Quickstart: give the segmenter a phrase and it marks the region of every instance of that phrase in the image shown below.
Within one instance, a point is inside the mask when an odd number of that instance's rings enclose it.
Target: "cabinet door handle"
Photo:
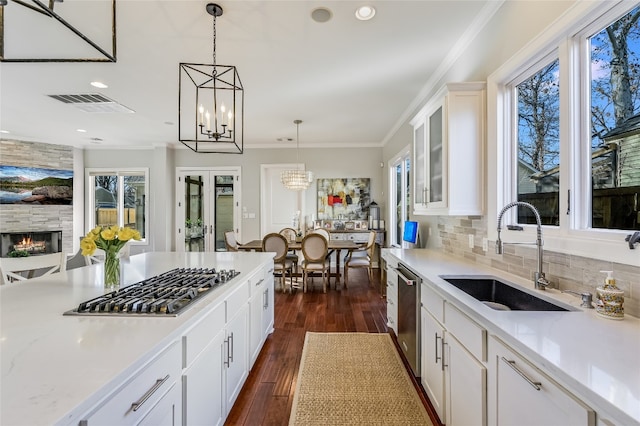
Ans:
[[[230,363],[233,362],[234,348],[233,341],[234,343],[233,333],[231,333],[229,337],[229,342],[230,340],[229,346],[230,350],[228,351],[230,352],[229,357],[229,361]]]
[[[163,379],[157,379],[156,383],[140,398],[135,402],[131,404],[131,407],[134,412],[138,410],[165,382],[169,379],[170,375],[166,375]]]
[[[267,287],[263,293],[264,302],[263,303],[263,309],[265,310],[268,308],[269,304],[269,299],[268,294],[269,289]]]
[[[223,360],[224,365],[228,368],[230,366],[229,345],[230,345],[229,338],[228,338],[224,340],[224,344],[226,345],[226,356],[224,362]]]
[[[504,357],[501,357],[502,361],[506,363],[509,366],[519,375],[533,387],[538,391],[540,391],[542,386],[541,382],[535,382],[532,380],[522,371],[516,366],[516,362],[513,360],[508,360]]]
[[[437,364],[439,359],[440,361],[441,359],[442,358],[438,356],[438,339],[442,339],[441,338],[436,332],[435,334],[435,363]]]
[[[445,362],[444,358],[445,354],[445,346],[448,345],[444,340],[442,337],[441,341],[442,345],[441,344],[442,356],[442,366],[441,368],[443,372],[446,366],[447,368],[448,366]]]

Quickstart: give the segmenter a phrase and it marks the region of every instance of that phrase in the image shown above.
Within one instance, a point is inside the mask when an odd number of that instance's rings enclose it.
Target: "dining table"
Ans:
[[[335,271],[329,273],[329,278],[334,277],[335,279],[335,287],[337,288],[341,278],[340,266],[341,260],[341,251],[343,250],[352,251],[360,248],[366,245],[366,243],[358,243],[351,240],[328,240],[328,248],[329,254],[336,251],[336,262]],[[262,251],[262,240],[256,239],[243,244],[238,244],[238,250],[245,251]],[[288,250],[302,250],[302,243],[301,239],[296,239],[296,241],[288,241]]]

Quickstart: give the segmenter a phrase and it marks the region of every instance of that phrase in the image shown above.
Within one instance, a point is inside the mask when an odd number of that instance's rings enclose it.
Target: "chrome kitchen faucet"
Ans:
[[[498,222],[497,226],[498,236],[496,243],[496,254],[503,254],[503,244],[525,244],[527,245],[536,244],[538,251],[537,259],[538,263],[538,269],[534,276],[534,285],[536,289],[544,290],[550,286],[550,282],[547,280],[543,271],[543,251],[542,228],[540,216],[536,208],[531,204],[524,202],[513,202],[506,205],[501,211],[498,216]],[[536,219],[537,227],[537,239],[535,243],[504,243],[501,239],[501,223],[504,213],[511,208],[516,206],[527,207],[533,212]],[[518,229],[523,230],[520,226]]]

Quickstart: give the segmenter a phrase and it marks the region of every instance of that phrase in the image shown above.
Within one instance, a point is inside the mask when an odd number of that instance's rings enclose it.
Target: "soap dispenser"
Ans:
[[[624,291],[616,287],[615,281],[612,271],[599,271],[607,274],[604,285],[596,288],[596,296],[595,309],[597,314],[606,318],[619,320],[624,319]]]

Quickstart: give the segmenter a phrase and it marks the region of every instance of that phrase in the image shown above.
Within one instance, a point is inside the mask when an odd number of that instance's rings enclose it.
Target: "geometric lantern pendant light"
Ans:
[[[213,61],[212,65],[204,64],[180,63],[178,124],[179,140],[186,146],[197,153],[226,153],[243,154],[244,89],[235,66],[217,64],[216,51],[216,19],[223,14],[223,9],[218,4],[210,3],[205,8],[213,18],[213,46],[212,53]]]

